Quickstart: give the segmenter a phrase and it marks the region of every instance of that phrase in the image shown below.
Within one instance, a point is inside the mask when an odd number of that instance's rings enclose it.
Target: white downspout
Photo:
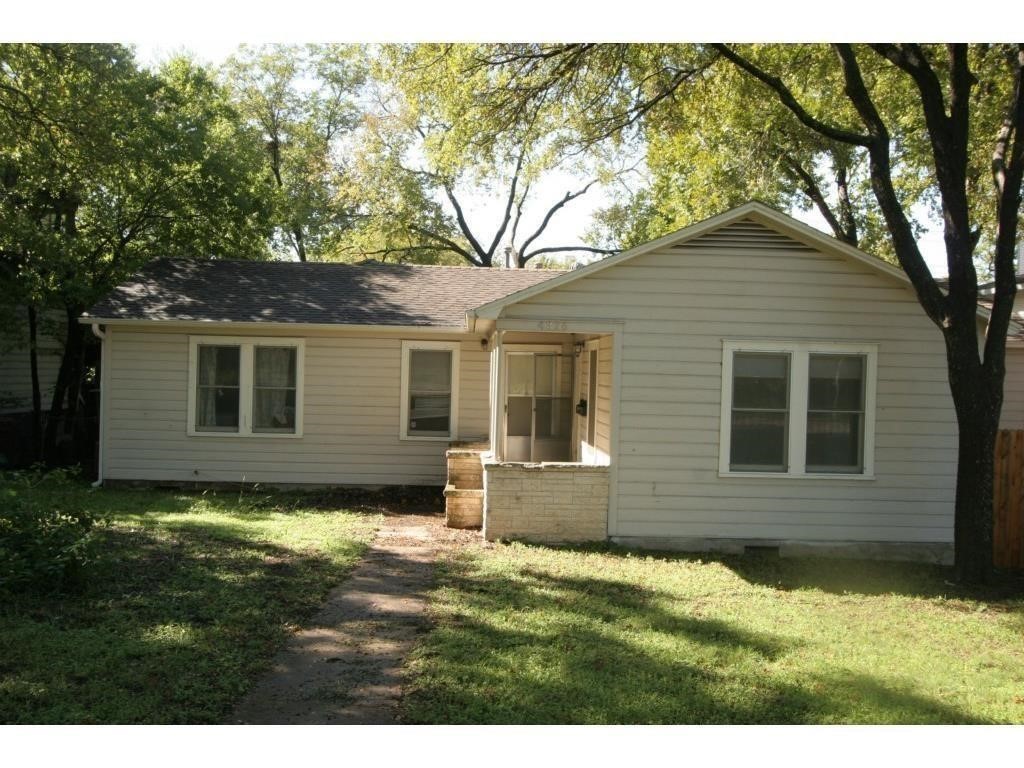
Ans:
[[[99,410],[99,426],[97,464],[97,479],[91,486],[95,488],[101,487],[103,483],[103,477],[104,457],[103,452],[105,441],[105,386],[104,381],[107,377],[107,353],[106,332],[101,330],[99,323],[91,323],[91,331],[101,342]]]

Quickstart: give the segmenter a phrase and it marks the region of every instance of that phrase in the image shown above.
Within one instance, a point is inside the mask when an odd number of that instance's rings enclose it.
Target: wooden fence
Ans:
[[[1024,569],[1024,430],[1003,430],[998,433],[996,443],[994,477],[994,529],[993,533],[994,563],[1000,569]]]

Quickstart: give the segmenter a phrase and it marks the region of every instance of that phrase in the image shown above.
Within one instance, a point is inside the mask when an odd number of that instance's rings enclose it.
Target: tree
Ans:
[[[7,300],[29,304],[30,323],[37,308],[58,309],[64,316],[64,351],[45,428],[42,452],[48,462],[59,461],[60,430],[73,430],[83,373],[87,335],[77,320],[85,309],[155,255],[186,255],[196,257],[259,257],[265,254],[269,199],[256,154],[246,152],[243,127],[216,84],[204,71],[184,61],[171,61],[160,75],[138,69],[130,50],[119,45],[26,45],[0,45],[0,255],[0,284]],[[38,379],[33,371],[35,411],[39,419]]]
[[[352,225],[349,209],[339,204],[338,193],[346,172],[339,148],[363,116],[357,100],[367,73],[360,48],[347,46],[296,46],[274,45],[252,49],[244,46],[226,63],[221,76],[241,114],[257,132],[266,163],[276,187],[274,251],[291,254],[300,261],[323,259],[331,253],[339,237]]]
[[[504,72],[502,90],[489,93],[491,115],[511,126],[530,105],[555,99],[572,107],[602,110],[596,120],[581,112],[576,120],[583,138],[637,126],[658,127],[645,116],[706,78],[716,77],[722,72],[740,73],[758,88],[748,93],[745,110],[772,115],[780,106],[802,127],[805,140],[843,148],[866,159],[867,178],[894,255],[911,282],[923,311],[942,332],[947,352],[948,378],[959,426],[954,556],[959,577],[970,582],[987,580],[992,568],[993,453],[1003,396],[1006,339],[1016,287],[1014,253],[1021,214],[1021,180],[1024,173],[1024,45],[932,45],[900,44],[809,46],[717,46],[668,47],[567,45],[493,46],[480,56],[476,65]],[[946,291],[932,277],[918,247],[911,207],[915,199],[931,199],[941,212],[949,278]],[[993,265],[995,294],[983,343],[978,338],[978,285],[976,261]],[[907,193],[900,180],[916,178],[924,186],[919,196]]]
[[[566,161],[561,151],[562,137],[550,109],[537,109],[512,131],[488,133],[478,122],[465,119],[464,108],[489,75],[478,69],[471,78],[462,76],[473,47],[450,45],[389,46],[383,50],[374,73],[378,86],[376,110],[367,117],[344,196],[359,213],[359,222],[347,241],[348,250],[360,256],[408,261],[462,263],[485,267],[501,262],[507,252],[513,253],[515,265],[522,268],[539,256],[570,252],[609,253],[617,250],[580,245],[542,245],[542,237],[560,211],[615,174]],[[557,198],[538,203],[536,193],[542,179],[556,171],[566,172],[577,185]],[[497,208],[497,220],[488,230],[471,221],[470,208],[486,197]]]

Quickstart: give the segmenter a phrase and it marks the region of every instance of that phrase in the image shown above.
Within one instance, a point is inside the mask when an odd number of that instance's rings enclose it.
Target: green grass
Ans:
[[[333,585],[341,581],[363,552],[374,531],[375,517],[337,509],[315,496],[220,493],[193,494],[173,491],[100,490],[42,482],[31,490],[0,475],[0,503],[17,493],[51,494],[55,498],[68,496],[109,520],[98,528],[100,560],[94,564],[83,592],[61,596],[20,595],[0,602],[0,723],[205,723],[222,721],[288,637],[289,630],[311,617]]]
[[[464,550],[444,562],[441,580],[433,595],[434,628],[409,663],[414,679],[402,705],[407,722],[436,723],[921,723],[1024,722],[1024,604],[1017,584],[1003,585],[1002,592],[966,593],[946,583],[947,573],[938,567],[825,560],[781,560],[766,553],[733,558],[664,557],[613,549],[561,549],[515,544]]]

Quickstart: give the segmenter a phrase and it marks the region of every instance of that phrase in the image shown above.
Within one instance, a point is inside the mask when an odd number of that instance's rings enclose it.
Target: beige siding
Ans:
[[[28,338],[28,322],[25,308],[21,307],[15,316],[16,327],[11,332],[0,339],[0,414],[28,410],[32,408],[32,393]],[[47,313],[45,322],[40,322],[38,334],[38,369],[43,409],[48,410],[60,366],[62,353],[62,322],[58,313]]]
[[[518,319],[603,319],[623,321],[619,430],[611,461],[617,464],[617,496],[609,533],[614,536],[728,537],[777,539],[948,542],[952,537],[956,442],[955,419],[947,383],[942,339],[905,286],[851,259],[819,252],[748,221],[684,244],[646,254],[508,307],[502,317]],[[879,343],[874,480],[853,480],[719,477],[719,452],[722,346],[725,339],[807,339]]]
[[[304,435],[300,438],[262,438],[187,436],[188,334],[129,330],[114,326],[108,330],[109,366],[105,383],[109,390],[103,473],[110,479],[332,484],[444,484],[446,441],[404,441],[399,439],[401,337],[322,335],[305,337]],[[463,439],[487,436],[489,360],[478,339],[466,337],[460,347],[459,433]]]
[[[1000,427],[1004,429],[1024,429],[1024,347],[1008,347],[1006,351],[1006,371],[1004,383],[1004,400],[1001,414]]]

